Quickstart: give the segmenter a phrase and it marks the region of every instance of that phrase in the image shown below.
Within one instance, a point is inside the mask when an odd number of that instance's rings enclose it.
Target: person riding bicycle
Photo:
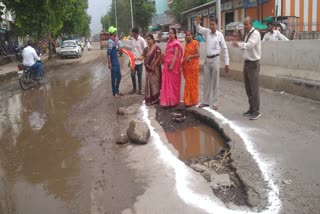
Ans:
[[[24,65],[27,66],[31,67],[32,69],[36,69],[36,73],[35,77],[38,78],[40,77],[42,69],[42,63],[38,61],[40,61],[41,60],[39,56],[37,54],[35,50],[32,46],[33,43],[30,39],[27,43],[27,47],[24,48],[22,52],[23,62]]]

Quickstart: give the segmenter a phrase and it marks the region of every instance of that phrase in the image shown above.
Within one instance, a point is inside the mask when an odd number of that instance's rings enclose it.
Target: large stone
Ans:
[[[131,120],[129,124],[129,128],[127,130],[127,135],[131,143],[142,144],[146,144],[148,141],[150,137],[150,130],[147,124],[144,122],[136,120]]]
[[[127,107],[119,107],[118,110],[118,114],[121,115],[130,115],[135,114],[139,111],[140,105],[141,104],[134,104],[134,105]]]

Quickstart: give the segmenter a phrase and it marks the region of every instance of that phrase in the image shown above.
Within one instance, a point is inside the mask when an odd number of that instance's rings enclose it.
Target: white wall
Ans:
[[[310,70],[320,72],[320,40],[294,40],[290,41],[264,42],[262,44],[262,54],[261,65],[269,65],[273,66],[293,69]],[[230,64],[233,62],[243,62],[242,51],[238,48],[233,48],[231,43],[227,42],[230,59]],[[201,64],[204,60],[206,55],[205,52],[205,44],[201,42],[200,54],[201,58]],[[156,44],[159,45],[164,52],[166,43],[160,43]],[[130,48],[130,42],[125,40],[125,44]],[[220,58],[223,60],[223,57]]]

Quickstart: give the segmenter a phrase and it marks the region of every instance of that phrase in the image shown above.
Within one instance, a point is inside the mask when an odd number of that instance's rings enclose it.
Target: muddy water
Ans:
[[[166,132],[166,135],[170,143],[178,150],[179,154],[179,159],[183,160],[187,160],[191,158],[202,156],[206,156],[211,157],[217,154],[224,146],[224,141],[217,131],[211,128],[204,125],[189,127],[181,130],[177,130],[173,132]]]
[[[68,213],[68,202],[78,194],[80,167],[80,162],[79,151],[81,146],[80,142],[65,131],[65,123],[66,117],[72,105],[76,104],[79,100],[89,92],[91,75],[87,73],[88,74],[80,75],[76,81],[71,78],[65,79],[49,79],[49,84],[35,89],[19,93],[11,97],[0,102],[0,213],[10,214],[15,213],[31,214],[40,213],[57,213],[61,214]]]

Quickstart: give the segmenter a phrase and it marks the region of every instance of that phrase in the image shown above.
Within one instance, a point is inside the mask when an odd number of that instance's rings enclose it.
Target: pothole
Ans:
[[[219,197],[226,204],[231,203],[241,206],[254,207],[256,204],[251,203],[249,195],[252,191],[252,186],[248,187],[242,180],[234,166],[229,145],[230,139],[225,135],[223,131],[217,128],[217,124],[205,120],[187,109],[183,106],[179,106],[172,108],[165,108],[158,106],[156,106],[157,111],[156,118],[165,131],[168,140],[179,153],[178,157],[187,165],[200,174],[205,178],[212,190],[215,196]],[[184,118],[178,121],[177,118]]]

